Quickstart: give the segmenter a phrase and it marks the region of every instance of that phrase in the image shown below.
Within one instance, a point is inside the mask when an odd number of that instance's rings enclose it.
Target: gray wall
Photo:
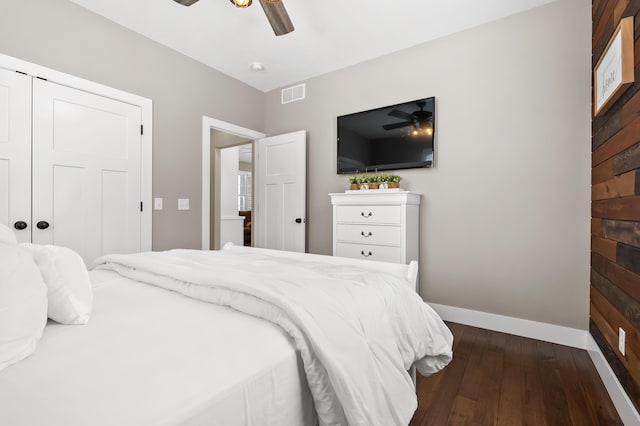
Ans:
[[[201,170],[202,116],[205,115],[259,131],[263,129],[263,93],[118,25],[65,0],[30,0],[18,1],[0,0],[0,52],[15,57],[152,99],[154,103],[153,190],[154,197],[164,197],[164,210],[153,214],[153,249],[159,250],[177,247],[201,248]],[[191,198],[190,210],[177,212],[177,198]]]
[[[436,168],[400,171],[403,187],[422,194],[420,280],[422,297],[431,302],[573,327],[587,330],[589,289],[591,4],[582,0],[560,0],[549,5],[307,81],[307,100],[280,106],[278,90],[268,93],[265,106],[266,134],[275,134],[302,129],[309,130],[308,199],[308,246],[310,252],[331,254],[332,216],[328,193],[347,189],[347,176],[336,176],[336,116],[436,95]]]

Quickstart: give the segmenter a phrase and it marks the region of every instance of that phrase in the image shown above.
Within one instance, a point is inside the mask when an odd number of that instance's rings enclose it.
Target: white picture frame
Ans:
[[[622,19],[604,50],[593,71],[594,109],[594,117],[606,111],[622,94],[627,87],[634,82],[634,29],[633,16]]]

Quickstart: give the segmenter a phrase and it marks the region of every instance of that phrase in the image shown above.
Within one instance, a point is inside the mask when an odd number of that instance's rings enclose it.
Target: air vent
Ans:
[[[281,103],[284,104],[301,100],[305,98],[306,85],[307,84],[303,83],[298,85],[289,87],[281,90]]]

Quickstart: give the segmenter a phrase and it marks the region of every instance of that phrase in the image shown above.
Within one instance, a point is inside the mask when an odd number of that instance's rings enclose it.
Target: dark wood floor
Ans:
[[[454,360],[441,372],[428,378],[418,377],[417,391],[419,404],[410,426],[469,425],[608,425],[623,425],[620,420],[587,352],[582,350],[448,322],[454,337]]]

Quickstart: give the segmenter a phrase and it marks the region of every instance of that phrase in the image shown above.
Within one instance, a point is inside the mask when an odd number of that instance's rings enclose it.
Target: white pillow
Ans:
[[[2,224],[0,224],[0,243],[3,243],[11,245],[15,245],[17,244],[17,240],[15,235],[13,231],[8,227]]]
[[[0,243],[0,370],[27,357],[34,352],[37,342],[40,338],[47,321],[47,290],[38,268],[30,254],[15,245]]]
[[[41,245],[24,243],[20,245],[30,252],[39,268],[47,288],[48,308],[48,315],[52,320],[64,324],[86,324],[89,320],[91,314],[93,298],[89,275],[86,266],[78,253],[68,248],[50,245]]]

